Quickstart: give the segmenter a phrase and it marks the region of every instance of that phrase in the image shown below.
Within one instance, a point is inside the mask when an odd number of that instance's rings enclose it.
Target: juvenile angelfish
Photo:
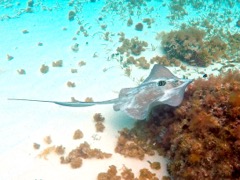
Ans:
[[[125,88],[121,89],[118,98],[104,101],[92,102],[83,102],[79,101],[73,102],[46,101],[42,100],[24,99],[16,99],[12,98],[8,100],[15,100],[30,101],[41,102],[54,103],[62,106],[77,107],[81,107],[97,105],[104,104],[113,104],[113,108],[116,112],[120,110],[126,113],[130,117],[135,119],[142,120],[146,118],[150,109],[155,106],[162,104],[166,104],[172,106],[176,106],[180,105],[183,99],[185,90],[188,85],[194,80],[190,79],[185,79],[179,78],[173,75],[166,67],[157,64],[153,66],[153,67],[149,75],[143,82],[143,83],[136,87],[130,88]]]

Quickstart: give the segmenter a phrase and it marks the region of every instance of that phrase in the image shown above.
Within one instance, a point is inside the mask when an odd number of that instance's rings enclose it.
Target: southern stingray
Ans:
[[[120,110],[124,112],[129,116],[135,119],[141,120],[146,118],[150,109],[155,106],[162,104],[166,104],[172,106],[176,106],[180,105],[183,99],[185,90],[188,85],[194,80],[190,79],[185,79],[179,78],[173,75],[166,67],[156,64],[152,69],[149,75],[139,86],[131,88],[125,88],[121,89],[118,98],[104,101],[92,102],[83,102],[79,101],[71,102],[47,101],[43,100],[23,99],[16,99],[12,98],[8,100],[36,101],[37,102],[44,102],[57,104],[62,106],[77,107],[83,107],[96,105],[107,104],[113,104],[113,108],[116,112]]]

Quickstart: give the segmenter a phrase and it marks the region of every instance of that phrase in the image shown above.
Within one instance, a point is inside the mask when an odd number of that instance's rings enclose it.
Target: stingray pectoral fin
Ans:
[[[125,103],[128,103],[132,97],[134,93],[133,90],[134,92],[134,88],[124,88],[120,90],[119,97],[118,99],[114,99],[116,100],[112,103],[114,104],[113,107],[114,111],[116,111],[123,110],[124,108]]]
[[[142,108],[129,108],[124,110],[123,110],[128,116],[134,119],[138,120],[142,120],[146,119],[146,118],[148,114],[149,109],[147,107],[146,109]]]
[[[175,107],[180,105],[183,100],[186,87],[194,80],[188,79],[190,80],[185,79],[184,81],[185,81],[183,85],[179,86],[178,88],[174,88],[169,91],[165,96],[164,98],[165,98],[164,100],[160,100],[163,104],[167,104],[171,106],[174,106]]]
[[[28,99],[20,99],[10,98],[7,100],[13,100],[24,101],[28,101],[41,102],[48,103],[52,103],[63,106],[74,107],[81,107],[92,106],[98,103],[92,102],[83,102],[79,101],[73,102],[67,102],[51,101],[40,100]]]
[[[171,78],[176,79],[177,77],[172,74],[170,70],[163,66],[159,64],[155,64],[152,69],[149,75],[143,82],[143,83],[147,83],[147,82],[161,78],[165,78],[169,79]]]
[[[179,95],[175,95],[170,98],[164,101],[162,101],[162,104],[167,104],[167,105],[175,107],[180,105],[183,99],[183,96]]]
[[[133,89],[136,89],[134,88],[124,88],[122,89],[121,89],[119,94],[119,98],[125,97],[125,98],[129,95],[133,93]]]
[[[174,93],[170,94],[169,98],[165,99],[167,100],[161,101],[164,105],[165,104],[175,107],[180,105],[183,100],[184,96],[185,89],[179,89],[177,93]]]

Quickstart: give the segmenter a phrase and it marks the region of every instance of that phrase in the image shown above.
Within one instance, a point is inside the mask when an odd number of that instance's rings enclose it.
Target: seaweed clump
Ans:
[[[79,129],[77,129],[74,133],[73,138],[74,140],[81,139],[82,139],[84,135],[83,136],[83,132]]]
[[[40,69],[40,71],[42,74],[46,74],[49,70],[49,67],[48,66],[43,64]]]
[[[44,142],[47,144],[51,144],[52,142],[51,136],[47,136],[44,138]]]
[[[165,105],[154,108],[151,113],[148,121],[137,122],[136,126],[132,129],[127,131],[128,136],[125,141],[134,141],[137,146],[143,147],[140,142],[148,142],[146,146],[151,149],[156,150],[160,155],[164,155],[171,160],[168,164],[168,171],[174,179],[239,179],[240,177],[240,98],[240,71],[229,71],[215,77],[210,75],[208,80],[198,79],[189,86],[184,99],[180,107],[170,107]],[[120,135],[119,139],[122,139],[122,135],[125,130]]]
[[[106,173],[104,172],[99,173],[97,179],[100,180],[110,179],[117,180],[121,180],[121,177],[117,175],[117,171],[116,167],[117,166],[111,165]]]
[[[47,156],[52,153],[54,152],[55,153],[58,155],[63,155],[65,152],[65,146],[64,148],[61,144],[60,146],[50,146],[46,148],[40,153],[39,152],[38,157],[43,158],[46,160],[48,160]]]
[[[126,128],[119,132],[120,134],[119,139],[118,137],[117,145],[115,148],[115,152],[120,154],[126,157],[136,158],[142,160],[144,159],[145,154],[150,155],[154,155],[155,153],[152,149],[147,142],[147,137],[144,132],[146,132],[143,127],[137,126],[140,128],[138,129],[132,129],[131,131],[127,129]],[[145,136],[141,136],[142,133]]]
[[[145,57],[140,57],[136,59],[132,56],[129,56],[126,61],[123,62],[123,66],[126,67],[128,67],[128,65],[134,64],[135,66],[143,69],[149,69],[150,67],[150,62],[149,64]]]
[[[16,71],[19,73],[17,74],[24,75],[26,74],[26,71],[23,69],[20,69]]]
[[[8,54],[7,55],[7,60],[10,61],[14,59],[14,57]]]
[[[140,170],[140,174],[139,179],[142,180],[148,179],[155,180],[159,180],[156,176],[156,174],[149,171],[148,169],[144,168]]]
[[[74,82],[68,81],[67,84],[68,87],[72,88],[76,87],[76,84]]]
[[[130,18],[132,17],[130,17],[127,22],[127,26],[132,26],[133,24],[133,20]]]
[[[82,163],[82,159],[86,159],[95,158],[100,159],[109,158],[113,155],[112,154],[103,152],[99,149],[93,148],[95,149],[91,149],[90,145],[86,142],[82,143],[77,148],[72,150],[68,155],[69,156],[63,157],[63,155],[60,159],[62,164],[66,164],[70,163],[71,167],[73,168],[77,168],[81,167]]]
[[[210,76],[208,81],[198,79],[194,84],[190,86],[186,94],[186,99],[181,107],[174,111],[173,122],[168,128],[160,144],[164,145],[164,149],[168,156],[172,161],[168,166],[170,174],[174,177],[180,177],[186,179],[194,179],[198,177],[200,179],[240,179],[240,155],[240,71],[229,71],[224,75],[220,75],[217,77]]]
[[[161,56],[161,57],[157,55],[157,56],[151,58],[150,61],[151,64],[156,64],[154,63],[160,64],[164,66],[169,66],[173,65],[178,67],[183,65],[182,64],[178,59],[171,58],[173,59],[169,59],[165,56]]]
[[[33,148],[35,149],[39,149],[40,148],[40,144],[36,143],[33,143]]]
[[[135,30],[140,31],[144,30],[143,29],[143,24],[141,23],[137,23],[135,26]]]
[[[33,0],[28,0],[27,2],[27,6],[32,7],[33,7],[34,3]]]
[[[62,67],[63,65],[63,60],[60,60],[52,62],[52,66],[55,67]]]
[[[214,61],[218,61],[222,58],[227,58],[226,52],[227,48],[227,44],[218,36],[206,38],[206,32],[193,27],[189,27],[176,31],[172,31],[168,33],[163,34],[161,43],[164,51],[169,59],[177,59],[181,61],[187,62],[188,64],[193,65],[201,66],[205,67],[209,65]]]
[[[151,169],[153,169],[157,170],[161,169],[161,164],[158,162],[152,162],[148,161],[148,162],[150,165]]]
[[[117,51],[122,54],[127,53],[127,57],[128,56],[131,54],[136,56],[140,55],[144,50],[145,52],[145,47],[149,46],[148,45],[148,43],[144,41],[140,41],[137,37],[130,39],[125,39],[125,37],[123,35],[119,38],[121,38],[122,44],[121,46],[117,48]]]
[[[69,21],[73,21],[76,15],[76,12],[72,10],[70,11],[69,11],[68,15],[68,19]]]
[[[121,169],[121,176],[116,174],[118,174],[118,173],[117,169],[115,165],[111,165],[107,171],[108,172],[100,172],[98,175],[97,179],[100,180],[109,180],[107,179],[116,180],[137,180],[135,179],[144,180],[158,180],[155,173],[153,173],[147,169],[145,168],[139,170],[139,176],[138,178],[134,176],[134,172],[133,174],[132,169],[128,168],[127,167],[123,165],[123,167]]]
[[[105,128],[104,124],[103,123],[105,119],[101,114],[102,113],[95,113],[93,117],[95,123],[95,127],[97,132],[103,132]]]

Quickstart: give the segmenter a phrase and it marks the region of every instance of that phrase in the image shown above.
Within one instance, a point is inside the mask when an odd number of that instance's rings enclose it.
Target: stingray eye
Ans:
[[[158,84],[158,86],[162,86],[166,85],[166,81],[159,81]]]

